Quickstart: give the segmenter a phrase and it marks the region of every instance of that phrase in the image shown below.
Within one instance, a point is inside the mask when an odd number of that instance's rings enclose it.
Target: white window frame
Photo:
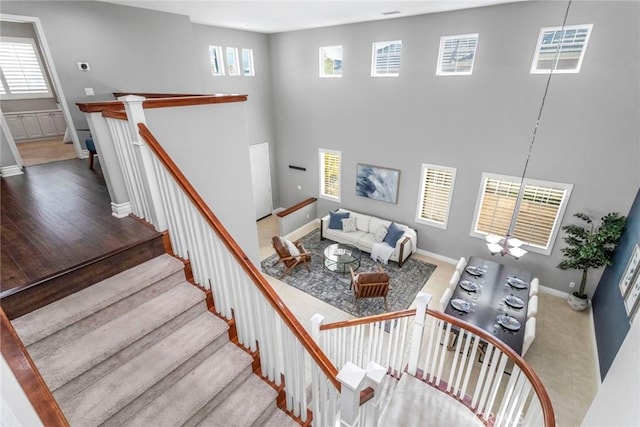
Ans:
[[[0,37],[0,42],[8,44],[17,44],[28,45],[32,48],[33,57],[37,62],[39,74],[38,79],[41,80],[45,87],[45,90],[32,89],[25,93],[12,93],[12,89],[6,77],[4,69],[0,69],[0,78],[2,85],[2,93],[0,93],[0,99],[5,100],[32,99],[53,98],[54,96],[50,85],[49,78],[37,45],[34,39],[30,38],[16,37]],[[21,66],[19,70],[15,70],[24,75],[25,84],[29,87],[28,79],[25,75],[25,71]],[[34,64],[28,64],[33,66]]]
[[[547,247],[529,244],[525,242],[522,247],[529,251],[546,255],[550,255],[553,249],[572,191],[574,185],[526,178],[522,182],[522,186],[535,186],[548,187],[566,191],[556,216],[548,241]],[[492,173],[484,172],[481,179],[474,214],[472,226],[470,233],[471,236],[484,239],[488,233],[477,230],[477,227],[484,194],[484,190],[487,179],[493,179],[513,182],[519,184],[521,179],[517,177]],[[524,191],[519,191],[518,197],[514,207],[515,212],[519,212],[522,202]],[[517,235],[511,237],[518,237]],[[519,238],[524,241],[520,236]]]
[[[402,40],[396,40],[394,41],[385,41],[373,42],[372,47],[371,77],[398,77],[400,73],[401,60],[402,48]],[[393,45],[400,45],[400,52],[398,56],[398,65],[397,72],[383,72],[377,68],[378,56],[378,51],[386,46],[391,46]],[[388,68],[388,60],[386,70],[390,69]]]
[[[340,203],[341,201],[341,193],[342,187],[341,178],[342,174],[341,172],[342,166],[341,155],[340,151],[324,149],[319,149],[319,197],[328,200]],[[337,188],[338,195],[328,194],[326,191],[327,178],[324,173],[325,169],[325,154],[334,155],[338,157],[338,165]]]
[[[228,76],[240,76],[241,74],[240,65],[238,55],[238,49],[235,47],[225,47],[225,54],[227,65]]]
[[[343,50],[342,45],[334,45],[332,46],[323,46],[319,47],[319,78],[342,78]],[[327,59],[332,61],[333,65],[332,69],[332,73],[327,73],[325,66],[325,62]],[[334,53],[338,53],[339,50],[339,58],[333,58],[328,55]],[[335,61],[339,59],[341,64],[339,70],[335,66]]]
[[[436,76],[463,76],[472,75],[476,57],[479,38],[479,33],[474,33],[470,34],[445,36],[441,36],[436,72]],[[473,51],[473,56],[470,69],[467,71],[442,71],[445,52],[446,43],[452,40],[456,40],[460,43],[466,41],[475,39],[475,47]],[[458,57],[454,63],[458,64]]]
[[[447,229],[448,221],[455,181],[457,169],[450,167],[427,164],[422,164],[421,177],[421,183],[418,198],[418,204],[416,210],[416,222],[435,227],[445,229]],[[423,217],[422,214],[428,182],[427,175],[430,171],[443,172],[441,173],[451,174],[450,183],[447,190],[447,196],[446,207],[443,212],[439,212],[444,215],[444,220],[442,222]],[[435,182],[433,185],[437,185]]]
[[[242,48],[242,55],[241,59],[242,65],[242,76],[255,76],[254,62],[253,57],[253,49],[247,48]],[[248,61],[245,64],[245,58]],[[247,70],[248,67],[248,72]]]
[[[538,63],[544,38],[546,33],[562,31],[562,27],[547,27],[541,28],[535,50],[530,73],[533,74],[547,74],[551,73],[558,74],[564,74],[579,73],[582,65],[588,44],[592,30],[594,24],[582,24],[580,25],[572,25],[564,27],[564,37],[567,31],[586,29],[587,31],[585,39],[580,52],[580,56],[574,69],[557,69],[557,66],[560,59],[561,55],[556,55],[558,48],[554,49],[555,61],[553,68],[547,69],[538,69]],[[564,39],[560,44],[561,49],[564,43]]]
[[[211,69],[213,76],[225,76],[224,57],[222,49],[222,46],[218,46],[210,45],[209,50],[210,57]]]

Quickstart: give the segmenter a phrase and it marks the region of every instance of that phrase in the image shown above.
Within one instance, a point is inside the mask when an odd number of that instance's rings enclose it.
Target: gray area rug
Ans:
[[[315,229],[300,240],[307,251],[312,253],[312,259],[310,265],[311,273],[302,265],[293,269],[282,281],[356,317],[363,317],[384,312],[384,302],[383,298],[363,299],[359,300],[360,312],[356,310],[355,301],[352,291],[349,287],[350,281],[350,273],[344,275],[327,270],[323,264],[323,252],[326,247],[336,242],[326,239],[321,242],[319,229]],[[391,289],[387,297],[388,311],[398,311],[408,308],[437,266],[414,259],[410,257],[400,269],[397,263],[391,261],[386,265],[382,265],[383,269],[389,273]],[[278,258],[276,254],[262,261],[261,266],[263,273],[277,278],[283,273],[282,264],[274,265]],[[377,263],[370,258],[369,253],[362,252],[360,272],[374,270]]]

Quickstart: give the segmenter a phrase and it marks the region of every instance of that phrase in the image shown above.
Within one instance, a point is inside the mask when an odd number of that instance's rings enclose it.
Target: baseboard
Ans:
[[[12,176],[19,175],[24,173],[22,167],[18,165],[12,165],[10,166],[0,167],[0,175],[3,177],[7,177]]]
[[[540,292],[541,292],[555,296],[565,299],[569,297],[569,293],[565,292],[552,288],[540,285]]]
[[[420,249],[419,248],[415,251],[421,255],[433,258],[440,261],[446,262],[450,264],[457,265],[458,261],[458,259],[454,259],[438,254]]]
[[[131,213],[132,213],[131,203],[127,202],[119,204],[112,202],[111,205],[112,211],[112,215],[117,218],[123,218],[127,216]]]

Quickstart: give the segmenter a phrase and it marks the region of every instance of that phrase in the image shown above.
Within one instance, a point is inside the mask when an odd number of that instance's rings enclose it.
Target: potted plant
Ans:
[[[564,270],[575,269],[583,271],[579,289],[571,294],[567,301],[570,307],[577,311],[584,310],[588,305],[588,300],[585,292],[588,270],[592,268],[600,268],[611,264],[614,250],[622,235],[626,224],[626,217],[622,216],[617,213],[610,213],[602,217],[598,227],[589,216],[583,213],[577,213],[573,215],[583,221],[585,225],[572,224],[561,227],[566,234],[563,239],[567,246],[561,250],[564,256],[564,260],[558,264],[558,268]]]

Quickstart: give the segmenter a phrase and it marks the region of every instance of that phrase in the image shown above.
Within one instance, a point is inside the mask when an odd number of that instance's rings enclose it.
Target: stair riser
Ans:
[[[94,314],[70,325],[63,329],[30,345],[27,347],[30,354],[35,360],[42,358],[70,342],[100,327],[113,320],[124,313],[128,312],[147,301],[157,296],[184,281],[184,274],[180,271],[153,284],[144,288],[138,292],[105,308]]]
[[[172,333],[202,313],[204,303],[200,302],[161,326],[112,356],[95,366],[74,378],[54,391],[54,396],[60,401],[67,400],[93,384],[93,383],[118,367],[124,364]]]
[[[249,366],[237,376],[225,387],[216,395],[202,408],[191,417],[187,422],[183,424],[183,427],[196,427],[207,415],[211,411],[217,406],[240,385],[246,380],[248,376],[252,374],[251,366]],[[242,407],[237,409],[242,410]]]
[[[224,345],[229,342],[225,333],[209,343],[203,342],[204,348],[196,354],[151,386],[140,395],[103,422],[100,426],[109,427],[119,427],[126,424],[126,421],[132,417],[146,406],[163,392],[213,354]]]

